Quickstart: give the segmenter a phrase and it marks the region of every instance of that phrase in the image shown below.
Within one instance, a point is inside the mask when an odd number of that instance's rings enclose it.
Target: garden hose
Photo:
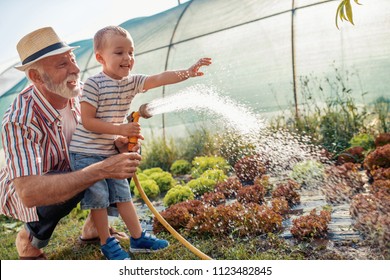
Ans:
[[[186,247],[193,253],[197,256],[203,260],[211,260],[212,258],[205,254],[195,247],[184,238],[166,221],[154,207],[148,198],[141,186],[137,177],[137,175],[135,175],[131,178],[133,178],[135,185],[137,188],[142,198],[145,202],[151,211],[162,225],[180,242]]]
[[[160,214],[154,207],[148,198],[140,184],[136,173],[132,178],[139,193],[141,197],[147,205],[148,207],[162,225],[180,242],[193,253],[200,258],[204,260],[211,260],[211,258],[199,250],[190,243],[177,232]],[[143,104],[139,109],[139,111],[131,113],[127,119],[130,122],[138,122],[140,117],[148,118],[152,116],[147,112],[147,104]],[[129,137],[128,151],[131,151],[133,147],[137,144],[139,138],[135,137]]]

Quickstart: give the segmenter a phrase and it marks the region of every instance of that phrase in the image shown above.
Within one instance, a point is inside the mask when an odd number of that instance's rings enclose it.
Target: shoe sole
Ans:
[[[138,249],[130,248],[129,251],[131,253],[156,253],[164,250],[168,248],[170,246],[167,246],[167,247],[155,250],[151,249]]]

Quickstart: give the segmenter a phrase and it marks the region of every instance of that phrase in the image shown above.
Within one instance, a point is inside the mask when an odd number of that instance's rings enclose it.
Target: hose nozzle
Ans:
[[[139,108],[138,113],[139,111],[140,116],[146,119],[152,117],[152,116],[149,111],[148,104],[149,103],[144,103],[146,104],[142,104]]]
[[[146,119],[152,117],[148,110],[148,104],[146,103],[142,105],[141,105],[138,111],[137,112],[133,112],[127,117],[127,121],[130,122],[138,122],[140,117],[142,117]],[[134,146],[138,143],[138,139],[135,135],[135,137],[129,137],[129,139],[128,150],[131,151]]]

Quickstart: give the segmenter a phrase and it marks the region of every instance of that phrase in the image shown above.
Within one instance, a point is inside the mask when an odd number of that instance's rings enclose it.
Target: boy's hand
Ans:
[[[130,122],[132,123],[128,123],[119,125],[117,136],[118,135],[130,137],[136,137],[142,139],[144,139],[142,135],[140,134],[141,130],[140,124],[136,122]]]
[[[209,65],[212,63],[211,58],[200,58],[198,62],[193,65],[185,70],[176,70],[166,71],[159,74],[153,75],[147,77],[144,83],[144,91],[161,86],[166,85],[178,83],[188,79],[192,77],[202,76],[205,74],[199,71],[200,67]]]
[[[202,58],[198,60],[198,62],[191,66],[188,70],[189,77],[203,76],[204,74],[204,73],[199,71],[200,67],[205,66],[207,66],[211,64],[212,63],[211,58]]]

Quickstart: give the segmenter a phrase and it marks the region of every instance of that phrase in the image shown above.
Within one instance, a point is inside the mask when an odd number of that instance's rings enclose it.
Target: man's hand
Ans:
[[[127,137],[118,136],[114,143],[116,147],[120,153],[124,153],[129,152],[128,149],[128,145],[129,141]],[[134,146],[130,152],[137,152],[140,148],[142,143],[138,142],[137,145]],[[137,138],[144,140],[144,138],[141,134],[137,136],[139,137]]]
[[[112,156],[99,163],[99,167],[100,173],[103,178],[126,179],[131,177],[135,174],[138,167],[140,163],[141,157],[138,153],[132,152],[123,153],[113,156]]]

